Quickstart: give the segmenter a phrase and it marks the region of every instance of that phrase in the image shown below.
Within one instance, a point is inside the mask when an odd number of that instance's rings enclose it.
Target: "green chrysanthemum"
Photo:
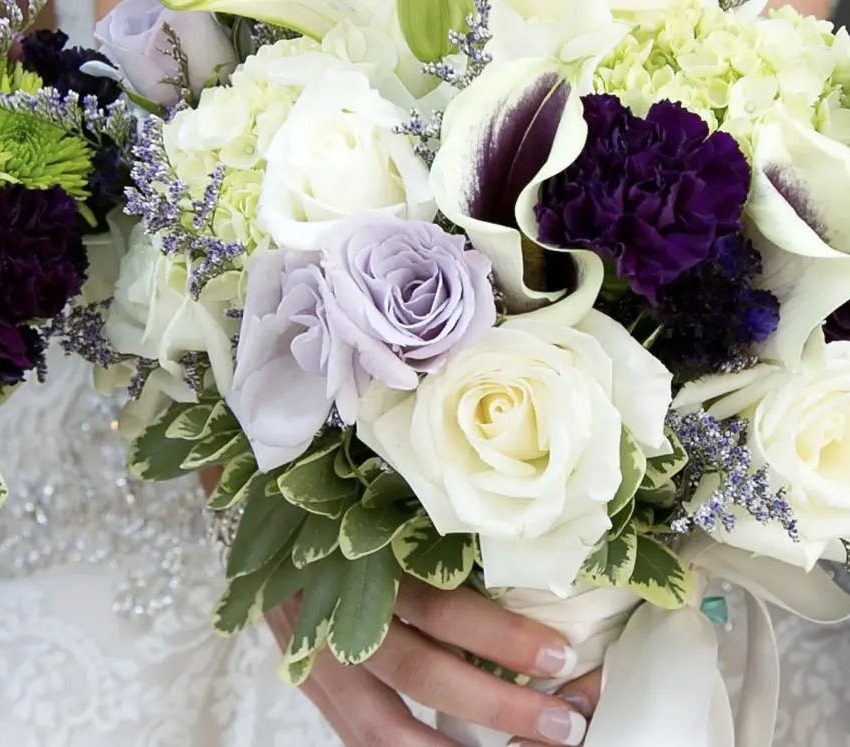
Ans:
[[[82,200],[88,196],[87,183],[92,168],[90,148],[82,138],[69,133],[62,128],[28,113],[11,111],[0,108],[0,184],[5,183],[21,184],[30,189],[45,189],[58,186],[77,199]]]
[[[13,93],[17,91],[33,94],[43,87],[43,82],[39,75],[33,72],[26,71],[20,63],[9,64],[5,63],[0,66],[0,92],[5,93]]]

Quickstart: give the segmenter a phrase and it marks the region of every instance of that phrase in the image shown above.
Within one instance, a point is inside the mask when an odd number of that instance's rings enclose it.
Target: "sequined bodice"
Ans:
[[[230,640],[213,636],[209,619],[221,585],[222,567],[218,550],[208,538],[201,495],[193,479],[163,485],[141,484],[124,473],[124,448],[112,426],[118,402],[103,400],[92,391],[86,365],[52,354],[49,381],[43,385],[27,384],[0,408],[0,463],[10,486],[10,498],[0,513],[0,743],[29,747],[309,747],[339,744],[300,692],[284,688],[274,677],[280,654],[267,631],[260,626]]]
[[[118,401],[100,398],[89,386],[87,366],[53,355],[54,373],[46,384],[25,386],[0,411],[0,460],[10,479],[11,496],[0,519],[0,578],[12,578],[70,564],[121,565],[125,576],[116,592],[115,612],[137,616],[151,614],[172,603],[177,587],[214,583],[221,572],[213,547],[206,537],[202,494],[193,478],[166,485],[146,484],[127,476],[124,466],[126,448],[114,430]]]

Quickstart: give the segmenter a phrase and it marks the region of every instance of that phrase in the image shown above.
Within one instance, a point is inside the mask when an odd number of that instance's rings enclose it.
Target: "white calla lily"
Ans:
[[[793,368],[799,364],[806,341],[827,316],[850,299],[850,213],[846,205],[846,196],[850,191],[850,149],[788,116],[759,126],[756,132],[753,165],[753,184],[746,210],[751,236],[764,261],[761,285],[774,293],[781,303],[780,326],[760,350],[760,357]]]
[[[163,6],[175,10],[192,10],[225,13],[252,18],[261,21],[290,28],[308,36],[319,39],[338,22],[346,20],[367,25],[384,0],[162,0]]]
[[[443,123],[442,144],[431,170],[431,184],[439,210],[466,232],[475,247],[489,257],[510,311],[520,313],[533,311],[564,296],[563,291],[547,292],[530,288],[525,281],[524,242],[535,243],[538,232],[533,210],[541,183],[571,165],[585,146],[587,130],[580,98],[568,81],[566,68],[553,59],[525,59],[488,69],[449,105]],[[575,310],[571,321],[577,321],[594,304],[603,280],[603,265],[598,256],[588,251],[572,251],[578,271],[578,288],[563,301]],[[567,250],[554,247],[545,248],[559,253]]]

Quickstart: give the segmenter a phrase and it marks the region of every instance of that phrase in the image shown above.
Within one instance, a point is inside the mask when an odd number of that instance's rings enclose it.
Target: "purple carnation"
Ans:
[[[589,133],[583,152],[569,168],[543,183],[536,212],[542,242],[561,247],[591,249],[612,265],[616,275],[627,280],[632,290],[654,302],[659,288],[671,282],[696,265],[715,256],[717,241],[740,231],[742,210],[747,195],[751,169],[735,140],[724,132],[711,133],[701,117],[672,102],[664,101],[653,105],[645,119],[636,117],[612,95],[591,95],[583,98]]]
[[[69,37],[60,31],[39,30],[28,35],[22,41],[21,62],[26,69],[39,75],[46,85],[56,88],[63,96],[74,90],[81,98],[90,95],[96,97],[100,107],[104,108],[118,99],[121,94],[121,89],[115,81],[108,78],[91,76],[80,71],[80,67],[87,62],[96,61],[111,64],[105,56],[93,50],[76,47],[65,49]]]
[[[22,381],[26,372],[36,367],[42,359],[43,353],[43,343],[38,334],[31,328],[24,326],[15,326],[0,321],[0,385],[11,385]]]
[[[780,308],[779,300],[769,291],[752,287],[752,280],[762,272],[762,258],[750,242],[735,235],[718,242],[716,259],[702,263],[659,291],[654,319],[663,326],[663,331],[652,352],[681,378],[719,371],[734,361],[747,358],[752,345],[764,342],[778,328]]]
[[[87,256],[78,225],[78,213],[76,201],[59,188],[32,190],[19,186],[0,188],[0,321],[12,325],[53,317],[62,311],[68,300],[79,293],[85,279]]]

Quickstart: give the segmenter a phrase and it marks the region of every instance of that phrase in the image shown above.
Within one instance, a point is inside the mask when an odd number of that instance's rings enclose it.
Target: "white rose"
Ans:
[[[393,133],[393,128],[407,117],[405,113],[381,97],[363,74],[349,70],[328,70],[315,82],[306,87],[268,148],[268,164],[259,205],[259,222],[278,245],[289,249],[314,250],[320,238],[338,218],[368,209],[378,209],[396,217],[431,221],[436,213],[427,167],[415,154],[409,137]]]
[[[671,374],[617,323],[593,310],[573,328],[559,321],[555,308],[545,320],[517,318],[491,330],[483,342],[454,354],[441,372],[426,376],[415,393],[408,396],[373,390],[363,400],[357,434],[409,482],[440,533],[479,533],[487,586],[508,586],[548,590],[565,596],[592,547],[611,526],[606,507],[620,486],[620,439],[625,426],[648,454],[665,449],[664,422],[671,397]]]
[[[165,24],[169,25],[180,40],[181,47],[188,61],[188,78],[193,91],[197,94],[211,76],[218,72],[231,70],[236,63],[236,56],[227,34],[216,22],[211,14],[202,12],[177,12],[163,8],[158,0],[123,0],[95,26],[95,38],[102,53],[118,66],[135,90],[144,97],[164,105],[173,105],[180,99],[180,92],[175,86],[162,81],[179,75],[178,63],[168,54],[171,44],[165,32]]]
[[[206,285],[198,301],[193,300],[188,290],[189,269],[183,258],[171,258],[162,253],[158,239],[148,236],[140,223],[132,232],[129,251],[122,260],[119,275],[105,328],[108,339],[118,352],[154,360],[169,373],[182,379],[182,371],[179,361],[187,352],[202,352],[208,354],[217,389],[224,395],[229,391],[233,373],[231,337],[237,330],[237,324],[224,315],[230,301],[237,297],[240,272],[229,272],[216,278]]]
[[[767,465],[772,489],[786,489],[785,497],[796,518],[800,541],[795,543],[778,524],[762,524],[742,510],[736,510],[737,522],[733,531],[718,530],[717,538],[725,543],[809,569],[822,557],[842,560],[844,556],[837,539],[850,536],[850,342],[835,342],[823,347],[822,337],[818,334],[810,343],[800,371],[792,372],[777,366],[762,365],[741,374],[709,377],[685,387],[675,400],[674,407],[687,411],[707,401],[713,402],[706,412],[716,418],[743,417],[749,422],[748,442],[755,469]],[[706,483],[698,491],[697,500],[711,492],[712,484]]]
[[[781,117],[759,126],[754,135],[753,183],[746,209],[749,226],[748,231],[765,262],[760,284],[774,293],[781,303],[779,327],[760,351],[761,359],[777,361],[790,369],[798,366],[807,340],[831,313],[850,299],[850,217],[845,198],[850,191],[850,148],[827,137],[790,117]]]

